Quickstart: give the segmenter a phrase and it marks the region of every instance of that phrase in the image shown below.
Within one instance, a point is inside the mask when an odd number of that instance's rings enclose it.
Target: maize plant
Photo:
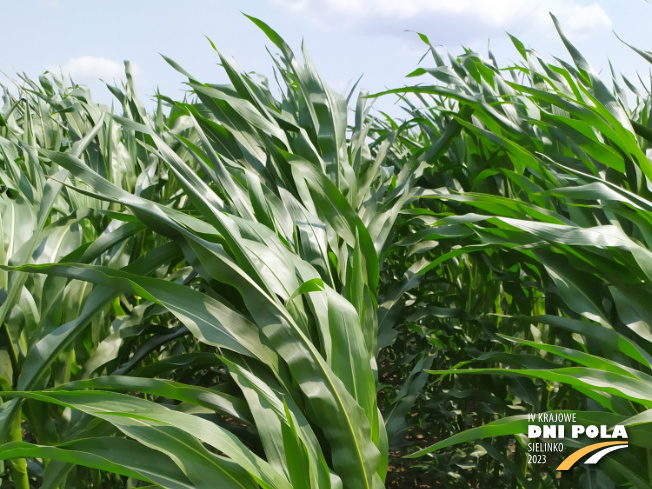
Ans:
[[[409,167],[388,166],[385,157],[391,138],[374,148],[368,146],[369,108],[362,96],[357,99],[353,126],[347,128],[347,100],[324,85],[305,52],[302,65],[281,38],[262,22],[252,19],[282,52],[276,68],[283,91],[278,101],[264,79],[241,73],[228,58],[218,54],[231,86],[203,84],[169,59],[169,64],[186,75],[195,98],[181,102],[160,98],[171,106],[169,116],[147,115],[135,99],[130,81],[124,89],[111,88],[123,105],[123,116],[112,115],[81,99],[71,112],[83,119],[87,126],[69,148],[34,140],[23,143],[27,122],[15,111],[10,115],[17,128],[7,135],[5,159],[17,172],[38,169],[41,179],[56,187],[53,198],[80,200],[97,209],[99,225],[60,254],[43,256],[33,251],[47,246],[41,232],[30,236],[31,249],[21,244],[22,255],[6,260],[5,273],[15,291],[3,306],[14,305],[17,325],[5,331],[14,348],[2,412],[2,458],[14,458],[12,477],[17,488],[30,485],[24,457],[43,459],[42,486],[83,485],[80,475],[69,475],[75,464],[166,487],[382,488],[388,464],[387,432],[376,402],[377,300],[379,270],[399,212],[413,197],[415,175]],[[18,297],[32,293],[32,283],[56,282],[56,292],[76,301],[77,309],[52,318],[40,313],[51,302],[31,300],[34,325],[24,326],[28,313]],[[73,135],[47,96],[47,80],[29,91],[68,138]],[[57,226],[58,213],[74,213],[68,202],[39,212],[45,225]],[[76,369],[62,377],[51,373],[63,354]],[[43,417],[58,420],[42,435],[36,430]],[[26,442],[19,428],[22,417],[32,441]],[[26,406],[38,406],[33,416]]]
[[[416,70],[412,76],[431,75],[436,82],[391,91],[402,95],[412,120],[404,126],[399,156],[412,164],[427,164],[422,180],[419,204],[397,245],[405,248],[415,273],[404,282],[402,292],[411,288],[415,300],[394,305],[409,322],[420,328],[416,336],[437,346],[436,369],[423,369],[433,375],[421,398],[434,444],[410,453],[409,457],[426,457],[440,476],[463,487],[473,484],[513,487],[652,487],[649,438],[652,401],[650,313],[652,180],[649,94],[626,79],[613,79],[613,91],[601,80],[552,18],[575,64],[550,64],[512,37],[524,63],[502,71],[493,57],[485,58],[471,51],[447,61],[424,37],[436,67]],[[597,468],[577,468],[570,476],[556,471],[563,454],[552,454],[549,465],[527,465],[528,413],[573,411],[585,424],[627,427],[629,449],[604,459]],[[476,441],[453,456],[435,452],[457,444]],[[580,447],[586,440],[571,439],[569,432],[564,442],[567,447]],[[637,104],[630,109],[623,83],[631,90]],[[636,50],[650,61],[650,53]],[[470,464],[477,471],[465,475]],[[504,470],[492,470],[497,462]]]

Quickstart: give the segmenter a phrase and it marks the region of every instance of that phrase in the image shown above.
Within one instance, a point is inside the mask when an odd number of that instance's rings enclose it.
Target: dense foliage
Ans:
[[[241,72],[218,52],[230,85],[202,83],[169,59],[170,66],[187,76],[192,96],[179,102],[160,95],[158,109],[148,114],[135,95],[128,64],[124,87],[109,87],[121,106],[121,116],[93,102],[87,90],[47,75],[5,91],[0,116],[0,260],[0,386],[4,403],[0,407],[0,488],[114,487],[318,489],[386,487],[652,487],[652,375],[652,265],[651,108],[649,91],[622,80],[635,104],[631,107],[619,80],[607,87],[560,31],[574,63],[549,64],[513,38],[523,63],[505,69],[473,52],[446,59],[423,37],[435,65],[411,73],[423,83],[381,94],[337,94],[323,83],[305,52],[302,64],[282,39],[264,23],[252,18],[281,53],[274,60],[280,89],[272,89],[265,78]],[[627,425],[630,445],[593,468],[581,465],[561,477],[555,470],[564,453],[542,465],[527,464],[527,413],[571,411],[588,424]],[[407,111],[404,121],[370,115],[372,97],[398,95]],[[565,440],[569,451],[584,441]]]

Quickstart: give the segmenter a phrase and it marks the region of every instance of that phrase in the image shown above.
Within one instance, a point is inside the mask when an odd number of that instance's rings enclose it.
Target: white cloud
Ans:
[[[597,30],[611,27],[611,20],[603,9],[595,3],[586,7],[574,5],[566,7],[570,11],[566,21],[564,22],[564,26],[570,36],[574,36],[580,38],[590,37]]]
[[[380,0],[268,0],[275,4],[305,18],[326,29],[343,26],[368,33],[383,34],[398,34],[407,29],[438,34],[446,43],[466,43],[500,34],[505,30],[514,31],[525,28],[542,32],[550,31],[552,24],[548,13],[552,12],[561,20],[567,34],[577,38],[588,37],[611,26],[611,20],[605,11],[596,3],[585,5],[572,0],[491,0]]]
[[[116,101],[106,87],[106,84],[121,86],[125,79],[124,63],[104,57],[87,55],[69,59],[62,64],[50,63],[46,69],[57,76],[62,75],[67,83],[69,77],[73,83],[88,87],[95,101],[109,105]],[[137,93],[142,95],[141,87],[147,86],[147,80],[138,64],[131,62],[131,68]]]
[[[101,79],[108,82],[119,79],[124,78],[124,64],[104,57],[96,56],[81,56],[69,60],[59,67],[64,74],[69,75],[73,80],[83,82]],[[132,63],[132,68],[135,77],[140,74],[139,66]],[[57,71],[60,69],[56,68],[51,71]]]
[[[95,79],[99,78],[106,79],[120,78],[124,71],[123,65],[115,61],[102,57],[86,56],[70,59],[62,66],[62,70],[73,78]]]

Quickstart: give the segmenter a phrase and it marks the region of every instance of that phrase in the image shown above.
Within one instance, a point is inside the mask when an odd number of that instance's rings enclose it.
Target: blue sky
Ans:
[[[271,63],[266,48],[276,52],[265,37],[241,12],[260,18],[278,31],[295,50],[299,51],[302,39],[323,78],[337,90],[343,91],[362,74],[360,86],[373,92],[414,82],[404,76],[416,68],[426,48],[414,32],[426,33],[433,44],[446,46],[452,53],[459,53],[464,45],[485,54],[490,39],[492,50],[501,63],[519,58],[504,32],[509,32],[543,55],[568,58],[548,15],[551,11],[559,18],[568,35],[592,64],[606,76],[609,58],[617,71],[635,78],[637,72],[647,78],[650,65],[618,40],[612,31],[639,48],[652,51],[652,5],[645,0],[597,1],[569,0],[289,0],[192,0],[185,2],[166,0],[114,0],[106,2],[75,0],[24,0],[3,2],[3,17],[0,21],[0,69],[9,76],[22,71],[34,77],[49,69],[68,72],[77,83],[90,85],[96,100],[109,104],[111,96],[98,80],[114,81],[122,77],[122,60],[132,61],[141,98],[147,102],[158,87],[167,96],[182,97],[184,79],[165,63],[159,53],[174,59],[201,81],[219,83],[226,80],[217,65],[218,59],[205,37],[209,37],[223,53],[234,57],[243,69],[271,75]],[[390,101],[381,104],[385,109]]]

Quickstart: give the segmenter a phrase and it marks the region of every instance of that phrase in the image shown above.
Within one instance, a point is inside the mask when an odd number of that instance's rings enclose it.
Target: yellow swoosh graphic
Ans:
[[[604,447],[621,444],[626,446],[627,442],[619,441],[614,441],[612,442],[603,442],[590,445],[582,448],[576,451],[566,458],[556,469],[561,471],[570,469],[577,461],[587,454]]]

